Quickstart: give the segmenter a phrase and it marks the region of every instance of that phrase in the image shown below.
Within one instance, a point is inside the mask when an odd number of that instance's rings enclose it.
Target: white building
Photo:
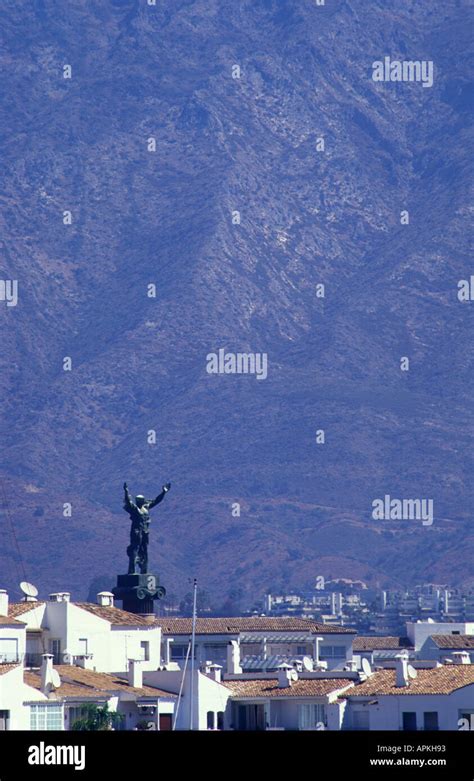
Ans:
[[[230,701],[228,719],[230,728],[240,730],[341,730],[346,702],[340,696],[354,687],[354,680],[340,674],[339,677],[315,673],[299,673],[282,667],[276,676],[252,675],[224,681],[232,693]]]
[[[453,660],[453,656],[460,652],[464,652],[468,654],[470,663],[474,663],[474,635],[452,634],[434,634],[426,639],[419,653],[420,657],[426,660],[433,659],[441,663],[445,663],[446,661]]]
[[[177,698],[174,693],[144,685],[140,663],[132,663],[126,678],[104,673],[100,673],[72,665],[52,666],[52,655],[44,654],[42,667],[38,670],[25,670],[21,664],[0,664],[0,730],[67,730],[73,728],[74,722],[85,715],[85,707],[92,704],[102,707],[107,705],[110,711],[121,716],[115,728],[129,730],[137,728],[159,730],[171,730],[175,705]]]
[[[407,622],[407,635],[415,649],[416,654],[420,651],[427,638],[435,634],[438,635],[474,635],[474,622],[438,622],[428,619],[427,621]]]
[[[44,602],[28,601],[12,604],[8,607],[8,617],[14,617],[26,627],[26,666],[40,666],[42,653],[48,652],[53,654],[55,664],[70,663],[87,656],[90,660],[92,668],[101,672],[127,672],[129,659],[143,660],[143,670],[155,670],[161,663],[161,629],[153,620],[121,610],[113,605],[113,595],[106,592],[98,593],[98,603],[72,603],[67,592],[50,594],[49,600]]]
[[[161,687],[180,695],[174,711],[174,728],[178,730],[187,730],[191,728],[195,730],[221,730],[229,728],[229,718],[228,703],[232,692],[221,681],[221,667],[217,665],[211,665],[203,670],[196,669],[192,672],[189,667],[184,674],[182,670],[161,670],[144,674],[145,684]]]
[[[197,667],[209,661],[222,665],[225,672],[275,671],[282,663],[309,659],[314,669],[342,670],[353,657],[352,646],[355,630],[333,625],[327,625],[303,618],[263,617],[247,617],[211,618],[197,618],[196,627],[195,662]],[[155,623],[161,627],[163,638],[163,659],[182,668],[187,654],[193,621],[189,618],[166,618],[158,617]]]
[[[439,666],[429,669],[417,669],[415,678],[410,676],[406,657],[399,659],[395,669],[386,669],[375,672],[362,683],[345,694],[347,705],[343,722],[343,729],[358,730],[459,730],[463,723],[474,723],[474,664],[455,664]]]
[[[26,628],[25,624],[9,616],[0,614],[0,664],[11,663],[16,663],[24,656],[26,648]]]
[[[377,664],[383,666],[388,662],[393,661],[403,649],[406,651],[410,657],[414,657],[414,647],[412,646],[408,637],[398,636],[365,636],[359,635],[354,638],[353,645],[353,650],[354,658],[358,670],[362,670],[362,662],[364,658],[373,666]]]
[[[9,730],[26,730],[30,728],[30,717],[29,712],[24,703],[29,701],[40,704],[48,699],[45,695],[31,687],[24,680],[23,675],[24,671],[21,664],[14,664],[2,663],[0,667],[0,731]]]

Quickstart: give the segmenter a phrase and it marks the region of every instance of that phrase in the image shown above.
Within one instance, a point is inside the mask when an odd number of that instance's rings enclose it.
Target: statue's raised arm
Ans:
[[[124,509],[127,511],[131,510],[135,508],[135,504],[134,504],[131,496],[128,490],[128,487],[126,482],[125,481],[123,485],[124,491]]]
[[[166,494],[170,489],[171,485],[169,482],[162,487],[162,491],[158,494],[156,498],[152,500],[147,500],[147,505],[150,510],[152,508],[161,502]]]

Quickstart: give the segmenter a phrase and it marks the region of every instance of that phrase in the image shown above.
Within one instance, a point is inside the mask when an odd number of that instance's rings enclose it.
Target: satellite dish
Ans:
[[[303,666],[306,671],[311,672],[313,671],[313,664],[311,658],[308,656],[304,656],[303,660],[302,661]]]
[[[56,689],[60,687],[61,683],[61,680],[59,674],[57,670],[53,669],[51,672],[51,683],[52,687]]]
[[[372,675],[372,669],[370,663],[367,658],[363,658],[361,664],[363,672],[368,676]]]
[[[293,668],[289,674],[291,680],[296,681],[298,680],[298,674],[296,670],[294,669]]]
[[[24,581],[20,583],[20,588],[23,594],[28,597],[36,597],[38,594],[38,589],[32,584],[28,582]]]
[[[411,679],[416,679],[418,674],[416,669],[411,665],[408,665],[407,669],[408,675]]]

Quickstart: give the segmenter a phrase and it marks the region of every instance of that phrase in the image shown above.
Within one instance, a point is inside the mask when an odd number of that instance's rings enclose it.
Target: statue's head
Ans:
[[[143,505],[145,501],[145,497],[142,495],[137,495],[135,498],[135,502],[137,506],[138,507],[144,506]]]

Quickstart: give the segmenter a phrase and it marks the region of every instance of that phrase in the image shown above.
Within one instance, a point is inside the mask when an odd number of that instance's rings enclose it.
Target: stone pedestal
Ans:
[[[160,599],[164,597],[166,593],[166,589],[159,584],[159,577],[150,573],[144,574],[135,574],[119,575],[117,578],[117,586],[112,589],[115,599],[122,601],[124,610],[137,614],[154,614],[154,600]]]

